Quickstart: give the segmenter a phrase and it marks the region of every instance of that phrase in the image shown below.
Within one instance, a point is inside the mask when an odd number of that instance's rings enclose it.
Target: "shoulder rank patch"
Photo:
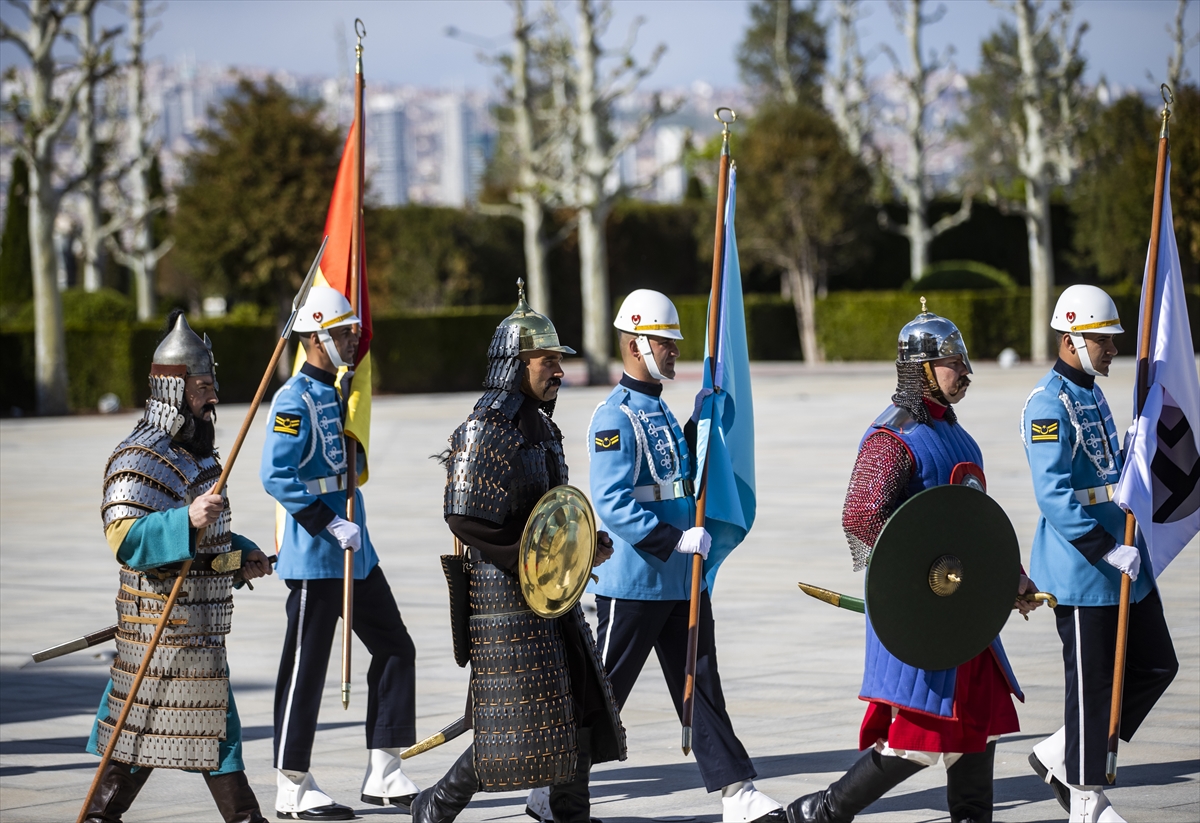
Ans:
[[[615,429],[596,432],[594,443],[596,452],[620,450],[620,431]]]
[[[301,419],[299,415],[294,415],[283,413],[276,413],[272,431],[298,437]]]
[[[1031,421],[1031,425],[1030,438],[1031,442],[1057,442],[1059,439],[1059,421],[1052,418],[1050,419],[1039,419]]]

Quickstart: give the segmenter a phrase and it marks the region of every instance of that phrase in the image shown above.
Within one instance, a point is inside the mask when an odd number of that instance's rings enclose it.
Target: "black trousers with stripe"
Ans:
[[[598,646],[619,707],[623,707],[652,649],[656,652],[676,711],[682,718],[682,699],[685,675],[689,612],[689,601],[648,601],[619,599],[597,596],[598,618]],[[693,748],[707,791],[712,792],[734,783],[755,778],[756,773],[747,752],[737,737],[727,712],[718,670],[711,603],[707,591],[701,595],[693,724]]]
[[[342,609],[342,578],[285,581],[290,590],[287,602],[288,625],[276,684],[274,722],[275,768],[309,772],[312,746],[335,632]],[[365,579],[354,582],[353,630],[372,655],[367,677],[368,691],[365,729],[367,749],[405,747],[415,742],[415,646],[408,633],[382,569],[376,566]]]
[[[1107,785],[1106,766],[1118,613],[1118,606],[1076,607],[1059,605],[1055,610],[1058,631],[1063,644],[1065,683],[1066,768],[1069,783],[1076,785]],[[1157,588],[1139,602],[1130,604],[1126,664],[1122,700],[1120,739],[1129,741],[1177,674],[1178,663],[1165,619],[1159,594]]]

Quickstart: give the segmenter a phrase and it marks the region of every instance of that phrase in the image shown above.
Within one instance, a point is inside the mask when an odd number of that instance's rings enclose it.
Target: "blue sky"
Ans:
[[[403,0],[363,2],[316,0],[170,0],[160,20],[161,27],[151,43],[151,53],[173,61],[186,52],[203,62],[282,68],[302,73],[337,74],[340,61],[337,31],[340,24],[352,46],[354,16],[365,20],[368,76],[388,82],[433,86],[488,87],[490,71],[476,60],[476,47],[446,37],[445,30],[450,25],[503,46],[510,9],[498,0]],[[748,18],[747,0],[617,0],[609,41],[620,42],[634,17],[646,18],[638,43],[644,54],[661,41],[669,48],[650,86],[684,86],[699,80],[721,87],[739,84],[734,52]],[[1103,73],[1111,83],[1151,88],[1164,76],[1171,42],[1165,28],[1174,20],[1176,0],[1080,0],[1075,19],[1087,20],[1091,27],[1083,42],[1092,82]],[[945,18],[927,29],[927,49],[955,45],[958,66],[968,72],[977,66],[980,41],[1006,14],[983,0],[947,0]],[[899,51],[903,45],[887,5],[881,0],[868,0],[859,35],[866,46],[886,41]],[[1194,82],[1200,75],[1200,48],[1192,48],[1187,61]],[[1189,6],[1188,32],[1200,30],[1200,3]],[[882,57],[871,67],[878,72],[888,68]],[[1153,84],[1146,78],[1149,70],[1156,76]]]
[[[475,47],[446,37],[445,30],[451,25],[503,47],[510,9],[499,0],[171,0],[164,6],[148,53],[174,62],[187,53],[200,62],[285,69],[306,74],[336,75],[353,40],[353,20],[357,16],[365,20],[368,79],[427,86],[487,88],[491,83],[489,70],[478,62]],[[738,85],[735,49],[748,19],[747,0],[616,0],[608,42],[621,42],[636,16],[646,18],[638,44],[643,56],[660,41],[669,47],[649,86],[680,87],[700,80],[721,88]],[[1164,78],[1171,41],[1165,29],[1174,19],[1177,0],[1079,0],[1075,19],[1088,21],[1091,27],[1083,42],[1090,83],[1104,75],[1111,83],[1152,89]],[[926,30],[926,50],[955,46],[957,66],[968,72],[977,67],[980,41],[1006,14],[984,0],[946,0],[945,18]],[[866,17],[859,26],[865,48],[885,41],[902,54],[903,44],[884,0],[865,0]],[[1194,83],[1200,75],[1200,48],[1192,47],[1186,60]],[[24,27],[22,17],[5,2],[0,11],[11,26]],[[1200,2],[1189,7],[1188,32],[1200,30]],[[16,57],[14,48],[4,45],[0,66],[8,66]],[[872,64],[873,73],[887,70],[887,62],[881,57]],[[338,27],[345,33],[347,50],[339,46]],[[571,16],[570,3],[563,3],[565,15]],[[826,0],[822,14],[832,11]]]

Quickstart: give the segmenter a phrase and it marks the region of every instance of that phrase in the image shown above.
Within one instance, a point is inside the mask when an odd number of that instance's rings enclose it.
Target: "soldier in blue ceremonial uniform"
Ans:
[[[1056,306],[1051,325],[1059,333],[1059,359],[1028,397],[1022,414],[1021,433],[1041,514],[1032,547],[1032,574],[1057,597],[1056,621],[1063,646],[1066,703],[1063,728],[1035,747],[1029,763],[1052,788],[1073,823],[1122,821],[1105,796],[1107,744],[1121,579],[1123,572],[1131,577],[1128,647],[1120,728],[1121,739],[1129,740],[1176,675],[1178,666],[1146,549],[1139,535],[1136,546],[1125,545],[1125,513],[1112,500],[1124,458],[1109,406],[1094,378],[1107,375],[1116,349],[1112,336],[1123,331],[1114,302],[1095,286],[1077,285],[1065,289]]]
[[[261,470],[263,487],[286,511],[276,571],[290,589],[287,605],[288,624],[275,693],[275,765],[278,770],[276,811],[280,817],[305,820],[342,820],[354,818],[353,809],[336,803],[318,787],[308,769],[335,626],[342,612],[344,550],[354,549],[353,629],[370,651],[366,736],[369,753],[361,800],[368,803],[408,808],[418,789],[401,771],[399,749],[415,742],[415,648],[403,622],[367,530],[362,494],[356,491],[356,524],[347,520],[347,461],[343,428],[344,405],[334,381],[338,368],[353,365],[359,339],[358,320],[342,293],[328,287],[314,287],[293,326],[305,348],[307,363],[276,394],[268,421]]]
[[[707,556],[712,539],[704,528],[696,526],[695,463],[681,427],[661,397],[663,380],[673,379],[678,351],[675,341],[682,339],[677,310],[665,295],[641,288],[628,295],[616,317],[625,374],[606,400],[595,410],[588,434],[591,491],[597,514],[614,541],[614,555],[588,590],[597,595],[599,648],[619,705],[624,705],[651,651],[656,652],[676,709],[681,713],[688,630],[692,555]],[[717,666],[712,608],[707,588],[701,594],[694,712],[694,750],[707,791],[722,793],[723,822],[783,821],[782,806],[753,786],[756,771],[727,714]]]

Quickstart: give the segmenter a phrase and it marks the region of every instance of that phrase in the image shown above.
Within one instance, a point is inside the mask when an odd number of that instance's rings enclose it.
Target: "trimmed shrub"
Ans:
[[[923,291],[1015,289],[1017,285],[1014,279],[1004,271],[980,262],[969,260],[957,260],[936,263],[928,267],[920,280],[916,282],[908,281],[901,289],[906,292]]]
[[[372,360],[377,390],[384,393],[449,392],[481,388],[488,365],[486,351],[496,327],[511,312],[511,308],[485,306],[446,310],[437,313],[396,315],[373,318]]]

